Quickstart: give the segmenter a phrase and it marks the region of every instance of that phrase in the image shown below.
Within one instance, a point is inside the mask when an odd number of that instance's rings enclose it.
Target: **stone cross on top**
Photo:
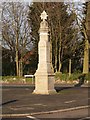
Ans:
[[[41,20],[45,21],[46,20],[48,15],[47,14],[44,10],[43,13],[42,11],[40,18],[41,16]]]

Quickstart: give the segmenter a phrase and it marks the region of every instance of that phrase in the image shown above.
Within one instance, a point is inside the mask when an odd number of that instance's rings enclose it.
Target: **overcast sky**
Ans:
[[[64,1],[69,2],[73,2],[71,1],[75,2],[79,2],[90,1],[90,0],[2,0],[4,1],[0,0],[0,2],[13,2],[11,1],[16,2],[32,2],[30,1],[39,2],[62,2]]]

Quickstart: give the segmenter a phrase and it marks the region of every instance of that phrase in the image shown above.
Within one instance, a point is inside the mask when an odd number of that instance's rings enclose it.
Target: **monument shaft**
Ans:
[[[48,35],[49,35],[48,32],[49,32],[48,25],[47,21],[45,21],[46,17],[44,15],[45,14],[47,15],[45,11],[42,11],[44,12],[40,15],[42,15],[43,13],[44,19],[42,16],[43,21],[41,22],[40,27],[39,33],[40,39],[38,46],[39,60],[38,68],[35,74],[35,88],[34,93],[39,94],[49,94],[54,93],[56,92],[54,88],[54,73],[51,66],[50,59],[50,43]]]

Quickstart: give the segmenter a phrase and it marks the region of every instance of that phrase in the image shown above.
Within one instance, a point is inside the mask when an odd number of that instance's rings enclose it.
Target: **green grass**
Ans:
[[[2,76],[2,80],[1,78],[0,81],[12,83],[23,83],[21,82],[25,83],[23,82],[29,83],[30,82],[31,83],[32,82],[32,78],[28,78],[15,76]]]

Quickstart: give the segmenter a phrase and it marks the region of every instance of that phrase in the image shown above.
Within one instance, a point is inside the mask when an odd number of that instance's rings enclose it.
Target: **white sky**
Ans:
[[[62,1],[69,2],[73,2],[71,1],[76,2],[82,2],[86,1],[84,2],[90,1],[90,0],[3,0],[3,2],[32,2],[30,1],[39,2],[64,2]],[[1,4],[2,0],[0,0],[0,2]]]

